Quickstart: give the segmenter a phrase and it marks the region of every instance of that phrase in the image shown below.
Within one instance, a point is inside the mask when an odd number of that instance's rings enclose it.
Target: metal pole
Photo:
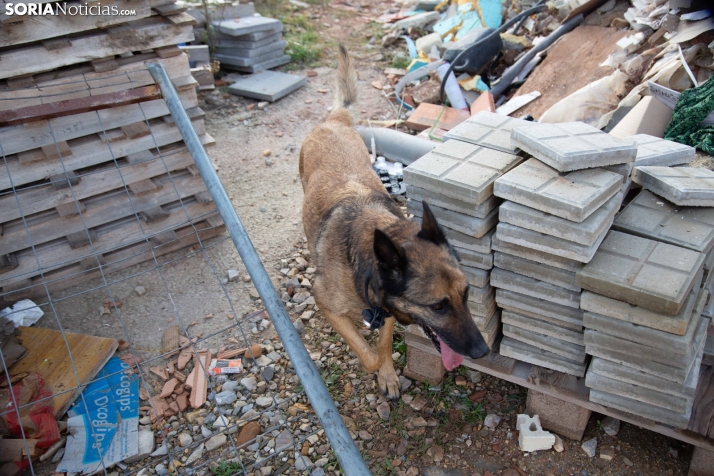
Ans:
[[[344,473],[348,475],[371,475],[360,453],[352,439],[320,375],[310,357],[297,331],[293,325],[237,213],[233,207],[194,129],[162,64],[155,61],[147,61],[146,65],[151,75],[160,88],[168,108],[221,216],[262,300],[307,395],[325,431]]]

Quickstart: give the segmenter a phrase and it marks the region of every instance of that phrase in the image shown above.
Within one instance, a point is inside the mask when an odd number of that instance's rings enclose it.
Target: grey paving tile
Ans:
[[[274,50],[274,51],[258,56],[247,58],[224,54],[216,54],[215,57],[223,64],[238,67],[250,67],[261,64],[281,58],[286,54],[281,50]]]
[[[578,362],[574,362],[557,355],[519,341],[509,337],[504,337],[501,342],[499,353],[504,356],[509,357],[543,367],[563,372],[578,377],[583,377],[585,374],[586,365]]]
[[[244,77],[230,85],[228,89],[229,93],[246,97],[273,102],[298,89],[307,83],[307,78],[302,76],[273,71],[264,71],[250,76]]]
[[[703,267],[705,255],[695,251],[611,230],[591,261],[577,273],[576,283],[586,290],[661,313],[676,315],[680,310],[695,281],[696,276]]]
[[[261,32],[266,32],[275,33],[283,30],[283,24],[278,20],[265,17],[244,17],[244,18],[214,21],[213,24],[215,30],[223,35],[227,35],[233,37],[246,35]]]
[[[497,231],[491,241],[491,246],[493,250],[502,252],[561,269],[576,272],[584,266],[584,263],[566,258],[542,251],[511,243],[499,240]]]
[[[630,177],[634,165],[633,161],[629,163],[621,164],[606,166],[600,168],[622,175],[626,179]]]
[[[582,330],[576,330],[529,317],[509,310],[503,309],[501,315],[502,323],[507,324],[533,332],[549,336],[558,340],[584,347],[584,334]]]
[[[552,302],[576,309],[580,308],[580,293],[569,290],[498,268],[494,268],[491,273],[491,285],[495,287],[505,289]]]
[[[449,197],[442,194],[407,184],[406,187],[406,198],[420,202],[426,199],[429,204],[478,218],[484,218],[495,208],[501,203],[501,199],[492,195],[479,205],[475,205],[471,203],[454,198]]]
[[[706,168],[692,167],[668,167],[646,166],[636,166],[633,171],[632,176],[633,181],[662,197],[679,206],[689,206],[714,207],[714,172]]]
[[[495,342],[501,332],[501,324],[500,311],[496,311],[493,315],[490,320],[486,323],[480,322],[476,322],[478,328],[487,344],[489,348],[493,348]]]
[[[473,318],[477,325],[487,325],[497,311],[496,303],[495,299],[488,299],[482,303],[475,303],[467,300],[467,304]]]
[[[575,272],[565,270],[549,266],[522,258],[513,255],[496,252],[494,255],[494,266],[509,271],[519,274],[576,292],[580,292],[581,288],[575,285]]]
[[[261,56],[278,51],[282,52],[287,45],[287,42],[283,40],[279,40],[262,46],[256,47],[241,48],[235,47],[217,47],[215,53],[230,56],[244,58],[252,58]]]
[[[604,230],[601,236],[591,245],[587,246],[523,228],[517,227],[503,222],[498,224],[495,237],[501,242],[505,242],[524,247],[529,248],[549,254],[584,263],[590,262],[607,234],[608,230]]]
[[[462,262],[459,266],[464,273],[470,285],[477,287],[482,287],[490,283],[490,270],[485,270],[478,268],[464,265]]]
[[[503,323],[503,332],[504,336],[508,337],[550,353],[552,353],[568,360],[579,363],[584,363],[586,358],[585,347],[560,340],[544,334],[530,331],[522,328],[505,323]]]
[[[565,306],[541,299],[504,289],[496,289],[496,301],[499,307],[509,311],[535,319],[577,331],[582,334],[583,326],[583,310]]]
[[[628,413],[638,415],[651,420],[673,426],[677,428],[687,428],[689,420],[691,417],[691,410],[684,413],[677,413],[652,405],[636,400],[635,400],[594,389],[590,391],[590,401],[599,404]]]
[[[493,236],[494,236],[497,229],[493,228],[480,238],[476,238],[449,228],[443,227],[443,230],[450,244],[455,247],[484,254],[488,254],[492,252],[492,247],[491,245]]]
[[[461,265],[466,266],[489,270],[493,267],[493,253],[479,253],[466,249],[457,247],[452,245],[452,246],[459,256]]]
[[[555,124],[537,124],[525,127],[518,127],[513,130],[510,142],[543,162],[562,172],[633,162],[637,152],[635,146],[630,142],[612,136],[584,123],[574,122]]]
[[[514,127],[526,127],[535,123],[499,114],[483,111],[474,115],[470,118],[444,134],[443,141],[454,139],[510,153],[516,153],[520,150],[511,143],[511,132]]]
[[[591,246],[601,237],[611,224],[622,202],[622,193],[618,192],[603,205],[582,222],[578,223],[510,201],[506,201],[499,206],[499,221],[586,246]]]
[[[284,54],[281,56],[276,56],[269,59],[261,56],[259,62],[255,62],[251,65],[247,66],[242,66],[235,64],[238,61],[233,60],[232,57],[225,57],[221,60],[217,54],[217,56],[224,69],[246,73],[256,73],[266,71],[279,66],[287,64],[291,61],[291,56]]]
[[[479,205],[493,195],[493,182],[504,173],[521,162],[522,158],[511,154],[455,140],[451,140],[442,144],[404,169],[404,183],[428,190],[475,205]]]
[[[574,222],[581,223],[603,205],[621,189],[624,179],[622,175],[598,168],[565,173],[561,173],[536,159],[529,160],[511,170],[496,180],[493,193],[497,196]]]
[[[696,149],[692,147],[682,144],[646,134],[639,134],[622,139],[634,142],[637,148],[637,153],[634,166],[672,166],[686,164],[694,160],[696,153]]]
[[[646,190],[642,190],[635,199],[626,206],[614,221],[613,229],[627,233],[707,253],[714,248],[714,208],[704,207],[680,207]]]
[[[430,207],[439,224],[443,227],[457,231],[476,238],[484,237],[498,222],[498,209],[493,209],[486,217],[482,219],[449,210],[433,205]],[[407,212],[417,217],[421,218],[423,211],[423,207],[422,202],[411,200],[407,200]]]

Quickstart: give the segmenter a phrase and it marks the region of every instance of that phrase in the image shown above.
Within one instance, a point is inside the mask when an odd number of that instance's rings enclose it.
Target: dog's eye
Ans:
[[[449,303],[445,300],[438,303],[430,305],[429,307],[435,312],[439,314],[443,314],[447,312],[449,307]]]
[[[436,311],[440,311],[444,309],[444,307],[442,303],[439,303],[432,305],[431,308]]]

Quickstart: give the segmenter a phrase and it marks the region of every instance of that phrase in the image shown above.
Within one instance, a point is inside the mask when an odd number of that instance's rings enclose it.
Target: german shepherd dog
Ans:
[[[377,372],[380,390],[394,400],[400,396],[400,385],[392,362],[392,340],[395,322],[420,325],[440,352],[445,366],[449,371],[461,364],[463,357],[480,358],[490,350],[472,319],[467,303],[469,284],[458,263],[458,256],[450,246],[427,203],[423,202],[423,216],[421,224],[407,219],[390,196],[371,166],[368,150],[359,135],[352,127],[353,121],[348,109],[357,100],[357,77],[347,51],[340,45],[335,110],[308,135],[301,147],[299,169],[304,193],[303,222],[310,252],[317,269],[313,287],[316,302],[332,326],[355,353],[366,372]],[[376,350],[369,345],[354,325],[362,320],[364,308],[380,309],[387,316],[380,328]]]

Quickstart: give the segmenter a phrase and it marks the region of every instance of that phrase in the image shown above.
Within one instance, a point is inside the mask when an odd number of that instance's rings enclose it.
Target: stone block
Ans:
[[[407,348],[407,362],[403,373],[407,377],[420,382],[426,382],[431,385],[435,385],[441,382],[445,373],[445,369],[440,355],[434,355],[409,345]]]
[[[253,58],[263,56],[270,53],[279,52],[282,54],[282,52],[287,46],[287,42],[283,40],[272,42],[261,46],[245,48],[229,47],[216,47],[216,53],[219,54],[244,58]]]
[[[543,430],[540,422],[539,415],[534,415],[532,418],[525,414],[518,414],[516,428],[519,433],[518,443],[521,450],[526,452],[530,452],[548,450],[552,448],[555,442],[555,436],[549,432]]]
[[[516,256],[557,268],[576,272],[584,266],[584,263],[566,258],[539,250],[535,250],[531,248],[499,240],[497,232],[495,233],[491,241],[491,246],[493,250]]]
[[[694,285],[678,314],[673,316],[656,312],[584,290],[581,296],[581,309],[627,322],[677,335],[684,335],[698,296],[700,284],[702,280],[702,272],[695,279]]]
[[[577,331],[582,331],[583,327],[583,310],[565,306],[541,299],[504,289],[496,289],[496,301],[499,307],[521,315]]]
[[[470,285],[477,287],[482,287],[487,285],[490,281],[490,271],[468,266],[461,264],[461,269],[464,273]]]
[[[631,414],[638,415],[642,417],[679,428],[687,428],[689,420],[691,416],[691,410],[684,413],[677,413],[652,405],[639,401],[595,389],[591,389],[590,394],[590,401],[596,403]]]
[[[700,207],[679,207],[657,196],[646,190],[642,190],[618,215],[613,224],[613,229],[623,232],[705,253],[709,253],[714,247],[714,208]]]
[[[695,447],[693,453],[692,459],[689,468],[688,476],[714,476],[714,450],[707,449],[699,447]]]
[[[587,263],[592,260],[600,245],[607,235],[608,229],[606,229],[593,245],[587,246],[572,242],[534,231],[518,227],[505,223],[499,223],[497,227],[496,237],[501,241],[510,243],[524,247],[532,248],[532,249],[583,263]]]
[[[584,289],[657,312],[675,315],[679,312],[694,284],[696,278],[704,263],[704,254],[691,250],[611,230],[593,258],[584,268],[577,272],[576,283]]]
[[[220,61],[223,68],[229,70],[247,73],[255,73],[264,72],[270,69],[287,64],[291,61],[291,57],[285,53],[281,56],[274,56],[271,54],[263,56],[251,65],[247,66],[241,66],[236,64],[232,57],[226,57],[223,55],[216,55],[216,58]],[[270,56],[273,57],[269,59],[265,56]],[[222,60],[219,56],[224,58]]]
[[[574,344],[580,347],[584,347],[584,335],[582,330],[579,331],[522,315],[516,312],[504,309],[501,316],[503,324],[507,324],[533,332],[549,336],[558,340]]]
[[[492,195],[479,205],[475,205],[468,202],[442,195],[442,194],[408,184],[406,186],[406,195],[408,199],[419,201],[427,200],[429,204],[478,218],[484,218],[495,208],[501,203],[501,199]]]
[[[692,147],[672,141],[646,134],[636,134],[622,139],[634,143],[637,149],[637,153],[634,164],[636,166],[672,166],[686,164],[694,160],[696,153],[696,149]]]
[[[554,124],[538,124],[527,127],[514,128],[510,139],[512,143],[558,171],[564,172],[631,162],[635,160],[637,152],[636,146],[629,141],[617,138],[581,122]]]
[[[475,114],[465,121],[445,134],[443,138],[444,141],[454,139],[506,152],[515,154],[520,150],[511,143],[511,131],[516,127],[526,127],[535,123],[486,111],[482,111]]]
[[[509,337],[542,350],[559,356],[567,360],[578,363],[584,363],[586,358],[585,347],[581,345],[577,345],[567,342],[536,332],[532,332],[519,327],[503,323],[503,335]]]
[[[518,274],[503,270],[499,268],[494,268],[491,273],[491,285],[495,287],[505,289],[559,304],[576,309],[580,308],[580,293],[569,290],[540,281]]]
[[[503,337],[500,345],[500,349],[499,353],[503,356],[509,357],[543,367],[561,372],[578,377],[583,377],[585,374],[586,367],[583,363],[574,362],[552,353],[524,343],[509,337]]]
[[[482,287],[469,286],[468,300],[475,303],[483,303],[490,300],[494,299],[495,290],[489,283]]]
[[[494,266],[509,271],[577,292],[581,292],[581,288],[575,285],[575,272],[560,269],[501,252],[494,252]]]
[[[473,217],[432,205],[430,207],[439,224],[444,227],[452,229],[476,238],[482,237],[498,223],[498,209],[492,210],[487,217],[482,219]],[[423,207],[422,202],[411,200],[407,200],[407,213],[421,218],[423,211]]]
[[[490,270],[493,266],[493,253],[480,253],[452,245],[454,249],[458,254],[461,264],[467,266],[474,267],[486,270]]]
[[[278,32],[283,30],[283,24],[278,20],[265,17],[247,17],[236,20],[220,20],[212,22],[216,31],[223,35],[227,35],[231,37],[240,36],[261,32]]]
[[[594,244],[604,233],[608,229],[621,205],[622,199],[622,193],[617,193],[580,224],[566,219],[509,201],[504,202],[499,208],[499,221],[523,228],[587,246]]]
[[[496,180],[493,191],[494,195],[574,222],[581,223],[603,205],[621,189],[624,179],[620,174],[601,169],[589,169],[566,173],[561,173],[534,158],[529,160],[509,171]]]
[[[221,54],[217,53],[215,56],[217,60],[224,64],[236,67],[250,67],[280,58],[285,55],[282,50],[274,50],[274,51],[258,56],[248,58],[226,54]]]
[[[404,180],[406,184],[432,191],[447,197],[454,198],[475,205],[479,205],[493,195],[493,182],[504,173],[521,162],[523,159],[514,155],[459,141],[451,140],[440,145],[404,169]]]
[[[558,434],[577,441],[581,440],[591,415],[591,411],[582,407],[536,391],[529,388],[526,404],[526,412],[532,414],[537,413],[540,417],[543,427]]]
[[[714,207],[714,172],[706,168],[692,167],[676,167],[636,166],[633,171],[632,177],[633,181],[675,204],[681,206]]]

